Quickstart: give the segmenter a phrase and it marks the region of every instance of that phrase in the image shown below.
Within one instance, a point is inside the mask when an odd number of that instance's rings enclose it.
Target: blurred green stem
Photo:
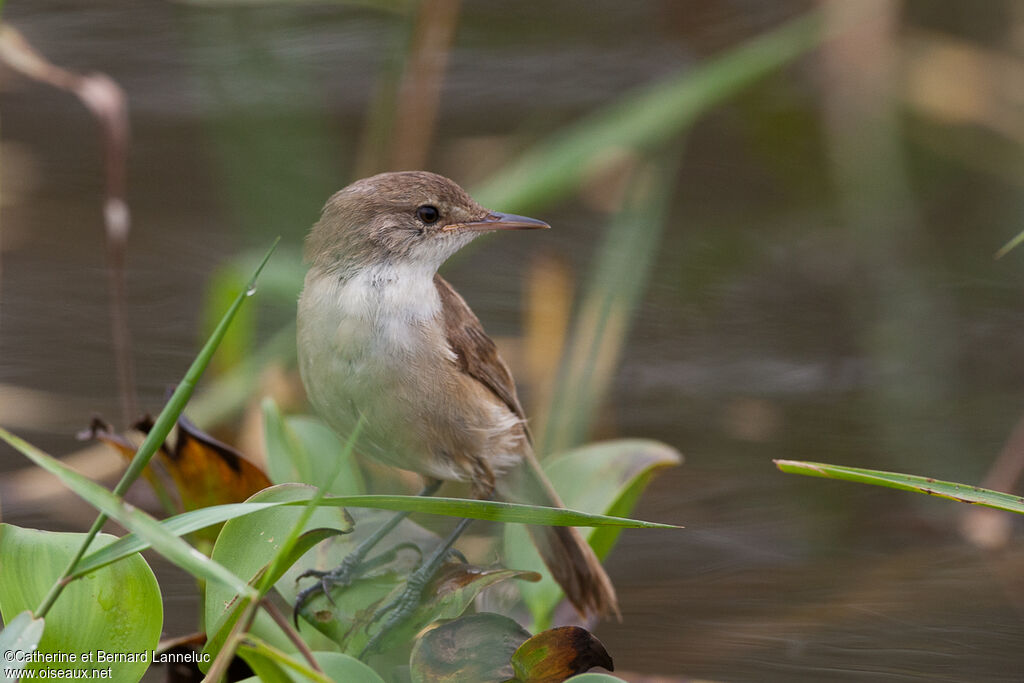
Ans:
[[[679,143],[672,145],[636,169],[618,213],[610,221],[593,269],[568,346],[564,353],[557,382],[549,406],[542,414],[548,416],[538,436],[541,454],[546,455],[562,452],[583,442],[589,434],[598,410],[611,384],[638,305],[646,287],[673,196],[683,145]]]
[[[903,4],[898,0],[867,0],[857,3],[831,0],[823,6],[832,38],[823,49],[823,104],[826,143],[831,162],[838,201],[855,270],[852,276],[858,280],[853,307],[865,332],[860,344],[875,376],[865,397],[878,429],[882,449],[892,455],[928,452],[935,458],[961,458],[953,432],[931,417],[938,412],[945,413],[951,399],[949,380],[953,375],[952,342],[958,335],[943,322],[951,319],[928,273],[918,264],[932,244],[921,223],[910,184],[895,93],[900,73],[897,40]],[[925,422],[938,428],[908,428]]]
[[[114,495],[121,497],[140,475],[152,457],[163,444],[189,399],[197,383],[238,311],[247,298],[253,293],[256,280],[278,243],[276,239],[251,278],[246,288],[240,292],[205,345],[201,350],[178,385],[113,491]],[[76,553],[34,613],[37,618],[44,618],[69,581],[76,566],[108,518],[106,514],[101,513],[97,517]]]

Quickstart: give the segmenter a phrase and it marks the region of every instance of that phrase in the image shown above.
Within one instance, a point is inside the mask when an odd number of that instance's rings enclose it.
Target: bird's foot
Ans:
[[[293,609],[293,619],[297,625],[298,616],[302,608],[316,595],[322,593],[331,604],[335,604],[330,591],[335,587],[347,587],[355,580],[369,571],[392,561],[400,550],[409,549],[421,554],[420,550],[414,543],[401,543],[393,548],[369,560],[364,561],[360,553],[354,552],[345,557],[341,564],[328,571],[309,569],[305,571],[296,578],[296,582],[308,577],[317,578],[317,582],[299,592],[296,597]]]
[[[413,613],[420,604],[422,600],[424,588],[431,578],[434,571],[424,571],[422,567],[407,578],[405,587],[399,595],[375,613],[367,626],[371,626],[385,617],[387,617],[380,629],[369,640],[359,655],[359,659],[363,659],[368,655],[377,651],[387,634],[400,624]]]
[[[450,548],[433,564],[424,564],[409,576],[401,593],[375,613],[367,625],[368,628],[387,616],[386,621],[367,643],[359,655],[360,660],[377,650],[388,633],[410,616],[422,602],[424,589],[438,571],[443,562],[456,560],[466,564],[467,560],[461,552],[454,548]]]

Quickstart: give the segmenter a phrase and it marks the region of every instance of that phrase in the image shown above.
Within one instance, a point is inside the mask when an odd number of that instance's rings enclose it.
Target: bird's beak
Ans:
[[[496,212],[492,212],[481,221],[450,224],[443,227],[442,231],[446,232],[455,231],[480,231],[542,229],[550,229],[549,225],[542,221],[518,215]]]

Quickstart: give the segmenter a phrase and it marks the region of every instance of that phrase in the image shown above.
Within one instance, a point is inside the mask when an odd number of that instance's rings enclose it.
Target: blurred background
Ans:
[[[451,176],[490,208],[542,217],[554,230],[478,242],[443,270],[504,349],[549,453],[586,440],[623,436],[656,438],[683,451],[686,461],[656,476],[633,516],[686,525],[685,532],[626,531],[607,563],[623,604],[623,621],[595,628],[622,671],[733,681],[844,680],[1015,681],[1024,677],[1024,553],[1019,522],[938,499],[778,473],[772,458],[803,459],[908,472],[1012,490],[1024,457],[1024,249],[993,257],[1024,226],[1024,4],[1012,0],[692,1],[376,0],[320,2],[8,0],[2,17],[52,63],[79,73],[104,71],[126,91],[132,131],[126,188],[133,219],[125,253],[123,324],[132,337],[129,355],[113,351],[103,210],[105,149],[95,120],[72,94],[0,70],[0,424],[101,479],[119,469],[118,459],[74,440],[95,413],[125,428],[132,408],[118,388],[118,364],[135,379],[138,409],[156,412],[253,262],[277,234],[283,243],[191,409],[191,417],[247,451],[257,450],[250,408],[267,392],[292,411],[304,410],[292,371],[294,305],[302,277],[301,242],[328,195],[357,177],[398,168],[424,168]],[[90,514],[6,446],[0,449],[0,507],[5,522],[52,529],[83,529]],[[190,578],[160,564],[168,636],[196,630],[199,608]]]

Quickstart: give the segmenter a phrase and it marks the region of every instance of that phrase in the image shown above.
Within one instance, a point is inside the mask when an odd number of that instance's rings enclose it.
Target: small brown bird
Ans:
[[[346,438],[363,419],[356,450],[382,462],[423,475],[435,491],[440,481],[470,482],[475,496],[550,506],[563,506],[537,461],[512,376],[478,320],[461,296],[436,272],[445,260],[484,231],[549,228],[543,221],[486,210],[450,179],[427,172],[385,173],[354,182],[330,198],[307,240],[306,256],[310,266],[298,307],[298,350],[300,371],[311,403],[332,428]],[[618,611],[615,590],[592,550],[574,527],[530,527],[531,535],[551,573],[579,612],[601,614]],[[346,576],[369,550],[362,547],[336,571],[307,573],[321,578],[322,584],[300,593],[298,607],[313,593],[347,581]],[[397,520],[366,543],[374,544]]]

